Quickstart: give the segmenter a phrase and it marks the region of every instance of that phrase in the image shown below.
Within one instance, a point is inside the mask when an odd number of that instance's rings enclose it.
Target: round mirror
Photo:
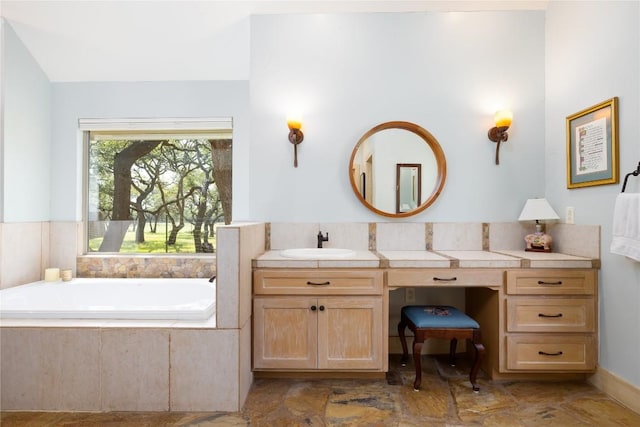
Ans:
[[[386,217],[407,217],[421,212],[433,203],[440,194],[446,178],[446,162],[444,154],[438,142],[428,131],[413,123],[400,121],[393,121],[377,125],[363,135],[355,146],[350,159],[349,174],[352,188],[357,197],[370,210]]]

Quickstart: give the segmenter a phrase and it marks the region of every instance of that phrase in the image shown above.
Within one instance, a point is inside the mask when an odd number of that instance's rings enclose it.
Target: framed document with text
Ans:
[[[615,97],[567,117],[566,122],[567,176],[567,189],[608,184],[614,184],[619,182],[618,134],[618,123],[617,119],[618,105],[618,98]]]

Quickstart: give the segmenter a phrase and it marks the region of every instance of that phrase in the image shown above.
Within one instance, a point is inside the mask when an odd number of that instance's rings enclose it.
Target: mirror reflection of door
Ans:
[[[396,164],[396,213],[408,212],[420,206],[421,202],[421,164]]]
[[[373,176],[373,156],[369,156],[366,161],[365,166],[365,187],[367,190],[364,197],[365,201],[373,205],[375,201],[373,196],[374,192],[373,181],[374,183]]]

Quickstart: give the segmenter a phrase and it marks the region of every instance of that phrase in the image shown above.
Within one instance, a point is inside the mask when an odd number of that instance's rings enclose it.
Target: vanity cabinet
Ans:
[[[386,326],[387,306],[383,290],[383,271],[375,269],[366,270],[278,269],[254,270],[253,323],[253,370],[300,371],[385,371],[387,367],[387,354],[385,350],[387,330]]]
[[[549,371],[586,372],[595,370],[597,357],[597,281],[596,270],[588,269],[522,269],[507,271],[506,290],[505,370],[510,371]]]

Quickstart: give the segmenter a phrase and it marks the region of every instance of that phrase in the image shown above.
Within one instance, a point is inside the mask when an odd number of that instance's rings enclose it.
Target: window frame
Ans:
[[[229,138],[233,141],[233,117],[212,117],[208,118],[120,118],[116,119],[98,118],[78,118],[78,128],[82,133],[82,149],[83,165],[82,212],[84,237],[82,247],[82,256],[115,256],[130,257],[134,256],[157,257],[165,256],[180,257],[212,256],[206,253],[179,253],[175,254],[159,253],[150,253],[146,254],[111,252],[90,252],[88,239],[89,233],[89,214],[88,210],[89,202],[89,150],[91,135],[97,135],[105,139],[121,138],[125,136],[134,136],[138,139],[154,139],[161,138],[165,135],[170,135],[174,138],[178,137],[188,139],[220,138],[221,134],[228,133]]]

